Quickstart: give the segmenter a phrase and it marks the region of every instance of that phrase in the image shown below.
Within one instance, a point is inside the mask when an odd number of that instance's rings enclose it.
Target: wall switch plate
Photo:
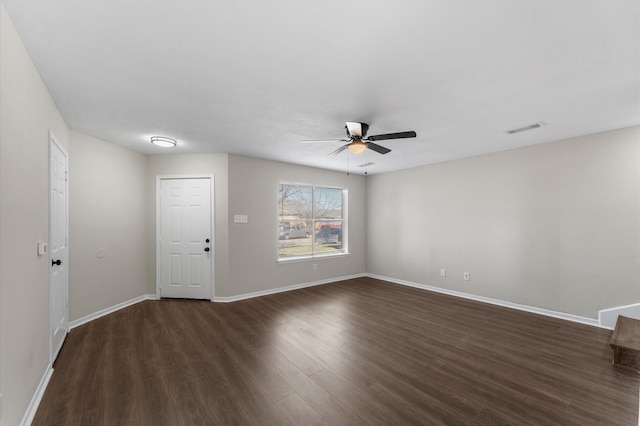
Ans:
[[[48,247],[47,249],[47,243],[43,242],[38,242],[37,245],[37,252],[38,256],[42,256],[46,254],[47,254]]]
[[[464,272],[463,276],[464,280],[469,281],[470,279],[470,273],[466,272]]]
[[[234,215],[234,223],[248,223],[248,215],[241,215],[238,214]]]
[[[445,268],[441,268],[440,271],[440,275],[441,277],[445,277],[446,275],[446,270]]]

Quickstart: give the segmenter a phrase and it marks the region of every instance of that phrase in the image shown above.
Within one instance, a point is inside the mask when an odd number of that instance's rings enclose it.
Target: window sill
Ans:
[[[349,252],[341,252],[343,253],[321,254],[306,256],[300,256],[284,258],[278,258],[277,263],[281,264],[287,263],[307,261],[311,260],[328,259],[332,258],[345,257],[349,256]]]

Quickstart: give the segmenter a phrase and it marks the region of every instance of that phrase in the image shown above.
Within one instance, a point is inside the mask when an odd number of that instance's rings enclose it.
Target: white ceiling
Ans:
[[[95,1],[81,0],[2,0],[42,77],[69,127],[146,154],[226,152],[331,169],[364,172],[356,166],[370,161],[369,175],[640,124],[640,2],[636,0],[535,0],[341,1],[125,0]],[[343,138],[345,121],[369,122],[371,134],[416,130],[418,138],[378,142],[393,151],[385,156],[368,150],[367,154],[353,155],[346,151],[334,158],[326,156],[341,144],[300,144],[301,139]],[[149,144],[152,134],[177,138],[179,145],[167,151]],[[506,130],[544,121],[544,128],[508,136]]]

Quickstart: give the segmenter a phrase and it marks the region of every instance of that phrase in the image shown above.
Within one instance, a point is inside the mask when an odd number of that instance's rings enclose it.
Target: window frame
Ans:
[[[279,232],[276,233],[276,243],[277,263],[283,263],[301,261],[322,258],[340,257],[349,255],[348,244],[348,188],[329,185],[315,184],[287,181],[282,180],[278,182],[277,197],[277,225],[276,227],[277,231],[282,223],[281,216],[281,201],[280,194],[283,185],[299,186],[311,188],[311,198],[312,207],[311,218],[301,220],[309,220],[313,229],[311,240],[311,254],[280,256],[280,243]],[[341,191],[342,214],[340,219],[325,219],[316,217],[316,201],[315,196],[317,188],[323,188]],[[341,241],[341,249],[331,252],[316,252],[316,223],[326,222],[327,221],[340,221],[342,234]]]

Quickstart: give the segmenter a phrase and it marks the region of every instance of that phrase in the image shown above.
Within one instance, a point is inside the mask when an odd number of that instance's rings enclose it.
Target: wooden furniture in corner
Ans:
[[[614,352],[613,361],[613,365],[629,369],[640,372],[640,320],[622,316],[618,316],[615,328],[612,337],[610,341],[610,345]]]

